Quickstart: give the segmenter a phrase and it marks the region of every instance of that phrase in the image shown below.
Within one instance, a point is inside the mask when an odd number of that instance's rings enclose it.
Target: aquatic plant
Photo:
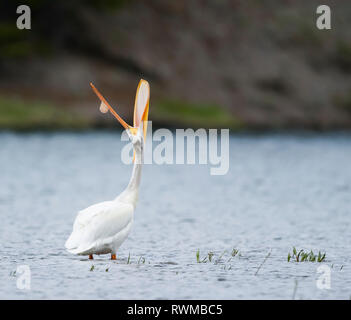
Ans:
[[[200,255],[200,251],[199,248],[196,252],[196,262],[199,263],[203,263],[212,262],[215,264],[217,264],[221,262],[224,255],[227,254],[229,253],[227,252],[229,251],[225,250],[214,260],[215,253],[213,251],[209,251],[206,256],[202,258]],[[241,256],[238,249],[235,248],[234,247],[230,253],[230,256],[227,262],[230,262],[233,257],[237,256]]]
[[[196,257],[197,263],[205,263],[207,259],[207,257],[206,257],[202,260],[200,260],[200,250],[198,249],[196,253]],[[211,258],[212,260],[212,255]]]
[[[219,264],[222,260],[222,259],[225,254],[230,254],[230,256],[227,262],[230,262],[233,257],[237,256],[241,256],[238,249],[233,248],[231,252],[229,253],[227,252],[229,251],[225,250],[214,260],[214,256],[216,255],[213,251],[209,251],[206,256],[202,258],[200,255],[200,251],[199,248],[196,252],[196,259],[197,263],[205,263],[212,262],[215,264]]]
[[[266,256],[263,261],[260,265],[255,273],[256,276],[263,265],[269,257],[271,253],[271,249]]]
[[[293,248],[292,255],[289,251],[287,259],[288,262],[292,261],[301,262],[307,262],[305,261],[312,262],[319,262],[319,263],[324,261],[326,256],[326,253],[322,253],[320,250],[318,253],[318,255],[314,254],[312,250],[309,252],[305,251],[302,249],[298,251],[297,250],[294,246]]]
[[[141,255],[138,261],[138,264],[143,263],[141,264],[145,264],[145,258],[142,256]]]
[[[212,252],[208,252],[207,256],[205,256],[201,261],[200,256],[200,252],[199,248],[196,252],[196,259],[197,263],[206,263],[207,261],[211,262],[214,255],[214,253]]]
[[[214,263],[217,264],[220,262],[221,262],[221,261],[223,257],[227,252],[227,250],[224,250],[220,256],[216,259]],[[229,262],[230,261],[232,257],[231,256],[227,262]]]
[[[239,253],[239,250],[234,248],[233,249],[231,253],[231,256],[234,257]]]
[[[96,268],[95,267],[93,264],[90,269],[90,271],[92,271]]]

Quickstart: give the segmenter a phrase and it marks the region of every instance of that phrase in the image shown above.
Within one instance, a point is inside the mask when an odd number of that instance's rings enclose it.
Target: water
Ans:
[[[264,299],[340,299],[349,299],[351,295],[351,251],[350,247],[351,137],[346,134],[314,135],[298,135],[230,136],[230,169],[226,176],[210,176],[208,165],[148,165],[144,167],[139,200],[132,232],[117,254],[118,262],[110,261],[107,256],[96,257],[94,261],[65,252],[64,243],[69,234],[77,211],[94,203],[114,198],[127,185],[132,168],[121,163],[120,154],[123,145],[118,132],[42,133],[24,134],[0,133],[0,240],[1,248],[0,271],[0,299]],[[326,251],[325,264],[331,269],[331,288],[327,290],[318,289],[316,283],[321,274],[316,273],[320,263],[288,263],[286,257],[293,247]],[[16,285],[22,275],[14,272],[19,265],[29,265],[31,273],[30,290],[19,290]],[[211,251],[215,254],[209,263],[196,263],[196,252],[199,248],[201,260]],[[241,254],[230,259],[232,248],[237,248]],[[256,275],[255,274],[269,252],[271,253]]]

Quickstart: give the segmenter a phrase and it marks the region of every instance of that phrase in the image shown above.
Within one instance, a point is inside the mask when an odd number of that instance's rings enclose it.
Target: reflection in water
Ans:
[[[122,191],[128,182],[132,167],[121,164],[120,153],[123,146],[118,132],[91,132],[87,133],[0,134],[0,212],[2,220],[0,226],[1,259],[0,264],[0,298],[79,298],[84,299],[171,298],[227,298],[279,298],[292,299],[296,279],[298,283],[296,298],[326,298],[349,299],[351,284],[350,232],[351,148],[350,136],[338,134],[311,136],[277,135],[254,136],[244,135],[232,136],[230,142],[230,169],[226,176],[211,176],[207,165],[145,165],[133,229],[130,236],[117,253],[117,262],[110,261],[106,255],[91,261],[65,252],[64,245],[77,211],[91,204],[113,198]],[[321,290],[316,287],[317,263],[287,263],[287,257],[293,247],[327,251],[327,265],[332,266],[331,290]],[[27,264],[31,270],[31,291],[22,291],[16,288],[16,278],[12,273],[18,266]],[[255,273],[271,249],[271,253],[255,277]],[[204,263],[197,263],[196,253],[199,248],[199,260],[206,259]],[[234,247],[240,254],[230,255]],[[214,253],[209,262],[208,252]]]

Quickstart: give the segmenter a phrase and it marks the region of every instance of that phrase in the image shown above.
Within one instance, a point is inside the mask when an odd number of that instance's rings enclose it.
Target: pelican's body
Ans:
[[[110,253],[113,255],[128,236],[130,232],[133,221],[134,207],[130,204],[116,200],[112,201],[106,201],[91,206],[79,212],[74,224],[72,233],[66,243],[66,247],[69,252],[80,255],[107,254]]]
[[[141,176],[141,170],[143,155],[143,139],[141,135],[131,137],[135,154],[135,161],[132,176],[127,187],[118,197],[111,201],[106,201],[92,205],[79,212],[74,223],[72,232],[65,245],[68,251],[74,254],[83,255],[104,254],[111,253],[112,257],[116,255],[116,251],[129,235],[132,226],[134,211],[138,196],[138,192]]]
[[[111,259],[116,259],[116,253],[118,249],[128,236],[132,228],[134,212],[138,197],[138,193],[141,176],[141,170],[143,159],[143,155],[144,137],[147,133],[144,131],[145,111],[137,118],[137,131],[132,132],[131,127],[126,128],[128,134],[133,146],[135,158],[134,159],[134,165],[131,179],[126,189],[117,197],[111,201],[106,201],[92,205],[83,210],[79,211],[74,223],[72,233],[64,245],[70,253],[81,255],[88,255],[91,260],[94,254],[111,254]],[[148,96],[143,95],[141,90],[141,95],[140,104],[148,107]],[[148,85],[146,81],[147,86],[144,90],[148,89]],[[137,92],[139,91],[140,84]]]

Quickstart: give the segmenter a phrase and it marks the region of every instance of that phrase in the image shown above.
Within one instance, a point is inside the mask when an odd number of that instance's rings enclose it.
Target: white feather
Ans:
[[[130,231],[133,220],[134,207],[130,204],[117,201],[106,201],[91,206],[79,212],[74,223],[73,230],[65,245],[68,251],[72,253],[84,255],[91,254],[115,253],[119,247],[127,237]]]

